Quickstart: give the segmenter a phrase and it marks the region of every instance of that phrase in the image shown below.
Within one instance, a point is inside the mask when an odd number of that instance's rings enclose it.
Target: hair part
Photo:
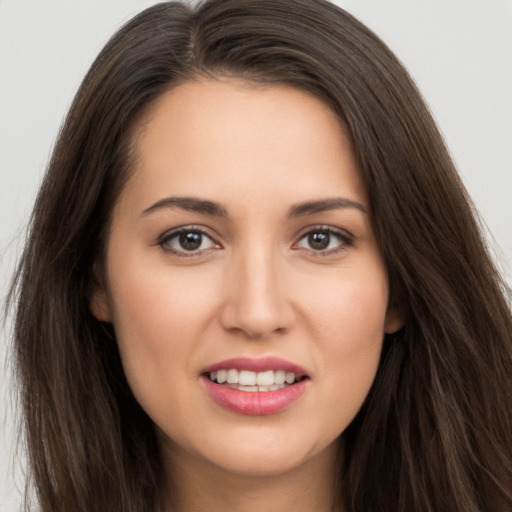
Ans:
[[[116,33],[93,63],[78,92],[62,128],[32,214],[28,241],[11,290],[11,302],[15,303],[15,351],[31,474],[42,511],[153,511],[162,501],[160,491],[164,477],[154,426],[133,397],[124,375],[112,327],[93,318],[88,304],[101,261],[113,205],[133,169],[135,136],[145,113],[164,92],[188,80],[225,77],[253,84],[289,84],[318,97],[335,112],[347,129],[369,197],[373,227],[390,277],[392,307],[400,307],[407,322],[403,330],[386,337],[379,371],[365,404],[344,434],[344,454],[340,455],[339,498],[346,512],[415,511],[504,512],[511,503],[512,321],[502,282],[486,250],[470,202],[434,122],[412,80],[389,49],[374,34],[346,12],[323,0],[208,0],[193,8],[177,2],[160,3],[140,13]]]

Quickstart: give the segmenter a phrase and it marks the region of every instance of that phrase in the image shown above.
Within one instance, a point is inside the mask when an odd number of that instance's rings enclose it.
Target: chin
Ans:
[[[279,454],[277,453],[269,455],[257,450],[253,450],[249,452],[239,451],[232,456],[228,455],[219,461],[214,461],[217,468],[226,472],[241,476],[260,477],[275,476],[288,473],[301,466],[308,457],[299,457],[295,454]]]
[[[200,444],[180,442],[181,447],[172,442],[168,445],[170,458],[174,458],[172,451],[176,448],[182,456],[184,447],[190,457],[201,467],[215,469],[226,474],[255,477],[275,476],[293,472],[307,465],[309,469],[313,461],[322,459],[326,457],[333,461],[336,456],[339,438],[336,434],[320,440],[309,435],[297,424],[292,432],[285,428],[276,432],[269,428],[255,429],[229,429],[229,436],[218,432]]]

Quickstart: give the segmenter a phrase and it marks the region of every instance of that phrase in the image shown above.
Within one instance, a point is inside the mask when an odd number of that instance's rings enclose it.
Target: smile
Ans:
[[[262,392],[275,391],[284,388],[297,382],[295,373],[283,370],[270,370],[258,372],[247,370],[230,369],[228,370],[224,369],[210,372],[208,376],[211,381],[225,386],[234,389],[245,392]]]
[[[209,396],[217,404],[228,411],[246,415],[267,415],[274,414],[284,411],[297,401],[304,393],[312,381],[304,369],[294,364],[279,358],[269,358],[257,359],[241,357],[221,362],[205,368],[201,375],[202,381]]]

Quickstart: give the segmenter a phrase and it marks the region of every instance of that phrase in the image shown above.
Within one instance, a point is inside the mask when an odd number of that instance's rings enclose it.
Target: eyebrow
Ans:
[[[143,211],[141,215],[145,215],[154,211],[166,208],[174,208],[176,207],[186,211],[191,211],[217,217],[227,217],[229,212],[221,205],[212,201],[189,197],[168,197],[158,201]]]
[[[367,211],[364,205],[358,202],[345,198],[338,197],[336,198],[330,198],[306,202],[295,205],[290,209],[289,216],[291,218],[296,218],[331,210],[338,209],[344,209],[349,208],[358,210],[366,214]]]
[[[140,215],[146,215],[157,210],[169,208],[178,208],[184,210],[217,217],[228,217],[228,213],[225,207],[218,203],[212,201],[189,197],[168,197],[158,201],[144,210]],[[358,202],[345,198],[337,197],[305,202],[294,205],[290,210],[288,214],[289,218],[297,218],[336,209],[341,209],[350,208],[358,210],[363,213],[367,213],[365,206]]]

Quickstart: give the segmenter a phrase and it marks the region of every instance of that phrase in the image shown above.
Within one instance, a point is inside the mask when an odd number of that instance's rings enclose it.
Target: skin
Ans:
[[[393,332],[402,325],[398,314],[388,310],[388,278],[370,223],[367,198],[346,132],[333,112],[316,98],[288,86],[259,87],[230,80],[189,81],[164,94],[152,107],[138,131],[135,144],[136,166],[114,209],[104,265],[105,280],[99,284],[91,302],[92,313],[102,321],[113,322],[126,375],[134,395],[156,425],[169,478],[173,483],[173,507],[181,511],[224,510],[332,510],[335,460],[340,436],[359,410],[375,377],[385,332]],[[306,368],[309,379],[305,393],[281,413],[251,417],[224,409],[210,398],[201,380],[202,369],[214,363],[239,356],[254,357],[276,356]],[[225,217],[156,203],[170,197],[185,197],[217,202],[225,211]],[[289,217],[296,204],[332,198],[350,199],[356,206],[331,208]],[[200,250],[185,251],[171,230],[185,226],[203,231]],[[312,246],[308,233],[327,233],[332,228],[327,249]]]

